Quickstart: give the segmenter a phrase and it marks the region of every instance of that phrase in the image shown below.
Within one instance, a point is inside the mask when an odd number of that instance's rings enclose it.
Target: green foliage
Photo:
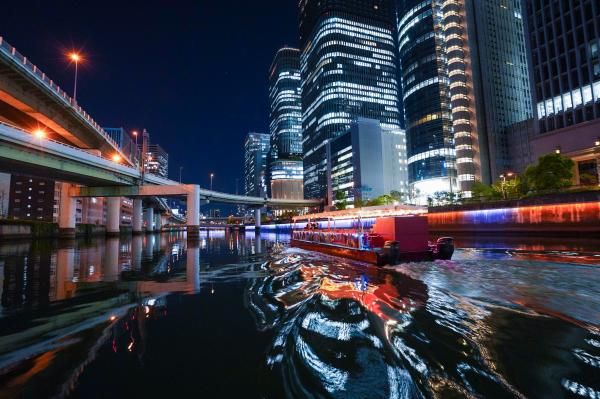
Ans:
[[[404,195],[405,194],[395,190],[392,190],[389,195],[390,195],[393,200],[393,201],[402,202]]]
[[[440,191],[434,193],[432,197],[427,197],[427,202],[429,207],[437,206],[456,205],[462,203],[463,199],[463,193],[457,193],[445,191]]]
[[[337,191],[335,194],[335,206],[337,210],[345,210],[347,207],[347,196],[345,192],[341,191]]]
[[[570,187],[572,183],[574,163],[571,159],[560,154],[553,153],[540,157],[537,164],[529,166],[525,173],[525,177],[529,191],[540,192],[547,192],[558,191],[565,188]]]
[[[472,187],[472,194],[474,199],[485,200],[489,200],[494,199],[501,198],[501,195],[491,186],[485,184],[477,180]]]

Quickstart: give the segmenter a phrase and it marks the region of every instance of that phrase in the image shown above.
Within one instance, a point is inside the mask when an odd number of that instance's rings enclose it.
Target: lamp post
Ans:
[[[211,173],[210,176],[210,189],[212,192],[213,188],[213,183],[214,173]]]
[[[139,166],[139,159],[140,157],[138,145],[138,132],[134,130],[132,133],[133,137],[134,135],[135,143],[135,151],[136,163],[137,161]]]
[[[69,59],[75,64],[74,87],[73,98],[75,105],[77,102],[77,90],[78,70],[78,65],[81,60],[82,62],[82,57],[79,53],[75,52],[71,52],[69,55]]]
[[[179,183],[182,184],[182,176],[183,166],[180,166],[179,169]]]
[[[509,178],[515,175],[513,174],[515,173],[509,172],[505,174],[501,174],[500,177],[502,180],[502,186],[501,184],[502,189],[503,199],[507,199],[506,186],[507,177]]]

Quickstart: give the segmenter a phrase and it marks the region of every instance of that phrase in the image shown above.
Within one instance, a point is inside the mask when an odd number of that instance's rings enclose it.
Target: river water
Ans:
[[[200,243],[188,245],[184,236],[175,234],[90,241],[24,241],[0,243],[0,398],[68,397],[73,398],[169,397],[252,398],[600,398],[600,240],[460,238],[454,260],[380,268],[287,247],[288,236],[203,232]]]

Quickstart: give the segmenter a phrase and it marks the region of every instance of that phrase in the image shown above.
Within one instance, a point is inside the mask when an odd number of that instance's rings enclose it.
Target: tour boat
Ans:
[[[413,262],[451,259],[454,252],[454,239],[449,237],[443,237],[434,242],[429,242],[429,235],[427,218],[423,216],[395,216],[378,218],[370,230],[363,228],[362,224],[358,223],[359,227],[352,229],[321,228],[319,223],[309,221],[303,229],[293,228],[291,242],[292,246],[369,263],[380,266],[397,264],[405,262]]]

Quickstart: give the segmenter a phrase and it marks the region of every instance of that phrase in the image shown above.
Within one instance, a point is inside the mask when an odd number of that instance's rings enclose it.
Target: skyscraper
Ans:
[[[577,124],[600,119],[600,4],[595,0],[563,0],[557,1],[537,0],[527,2],[527,16],[532,59],[532,68],[535,84],[535,97],[539,122],[539,133],[541,134]]]
[[[531,117],[532,109],[523,24],[519,0],[398,0],[398,32],[403,104],[407,126],[409,179],[414,193],[421,198],[436,191],[462,191],[468,196],[475,181],[490,182],[513,167],[509,139],[515,136],[514,125]]]
[[[301,89],[300,62],[300,51],[294,48],[284,47],[277,52],[270,69],[269,80],[270,121],[271,146],[269,154],[268,177],[267,187],[270,197],[288,199],[303,199],[302,128]]]
[[[575,170],[575,184],[596,185],[600,182],[600,103],[600,5],[597,0],[537,0],[525,2],[532,74],[534,81],[534,102],[537,115],[536,132],[532,141],[532,152],[535,158],[551,152],[559,152],[574,159],[577,166]]]
[[[398,0],[398,41],[402,88],[403,93],[402,98],[406,126],[409,181],[412,196],[422,197],[437,191],[456,191],[456,155],[454,141],[449,81],[447,72],[442,27],[441,1],[436,0]]]
[[[481,178],[484,182],[499,180],[502,174],[519,170],[520,155],[514,151],[515,147],[528,141],[528,125],[521,122],[532,119],[534,111],[531,96],[531,83],[522,7],[519,0],[467,0],[465,10],[467,20],[471,64],[473,77],[477,119],[473,126],[483,133],[474,136],[475,153],[480,150]],[[458,147],[458,132],[455,131],[457,146],[457,163],[460,159]],[[523,141],[523,143],[511,143],[511,140]],[[520,127],[517,133],[515,127]]]
[[[323,198],[327,196],[327,169],[326,144],[332,139],[346,132],[353,121],[360,117],[378,120],[383,129],[400,130],[397,73],[397,60],[394,33],[394,13],[392,0],[355,1],[341,0],[299,0],[302,91],[304,179],[305,198]]]
[[[245,154],[244,161],[244,186],[245,196],[263,197],[267,195],[266,179],[267,165],[267,157],[270,147],[270,134],[251,132],[246,137],[244,150]]]

